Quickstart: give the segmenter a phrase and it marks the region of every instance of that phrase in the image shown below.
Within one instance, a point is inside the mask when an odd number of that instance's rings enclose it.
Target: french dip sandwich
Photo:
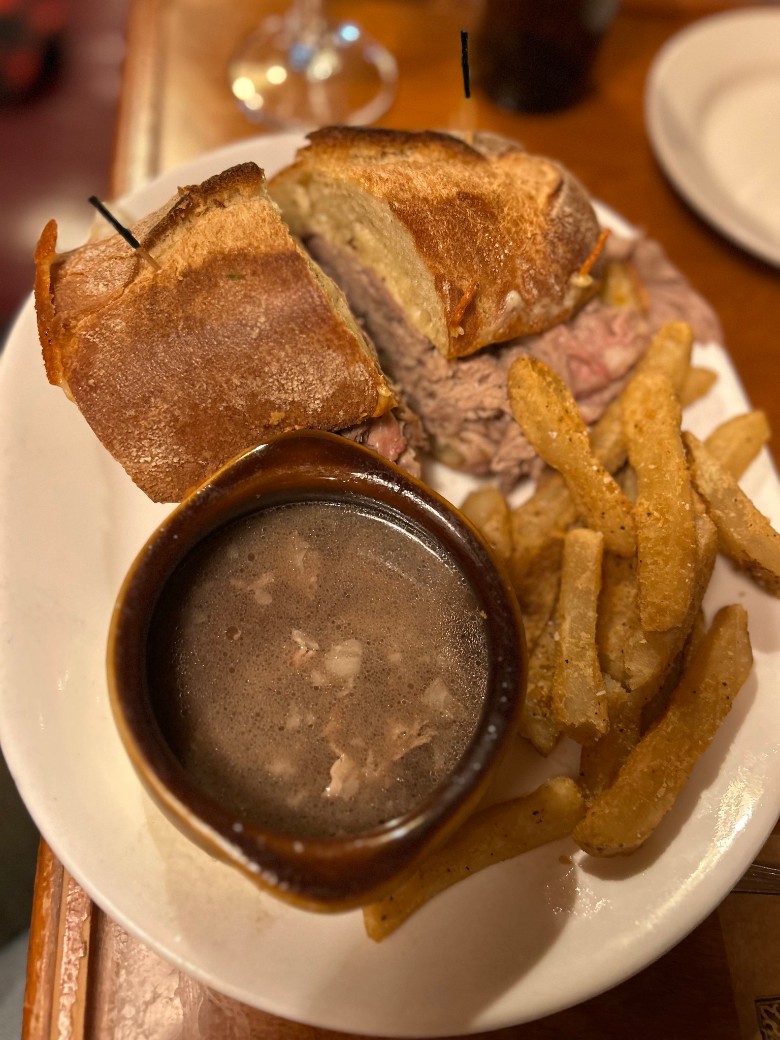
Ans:
[[[584,187],[563,166],[493,134],[475,134],[469,142],[451,134],[333,127],[312,133],[294,161],[267,183],[256,164],[244,163],[180,192],[165,205],[133,226],[132,231],[158,267],[152,266],[117,233],[60,256],[54,220],[44,228],[36,253],[35,302],[47,376],[73,399],[103,444],[152,500],[177,501],[231,457],[281,432],[310,427],[342,432],[415,471],[423,446],[453,468],[498,478],[506,489],[533,469],[538,458],[512,415],[507,388],[508,371],[518,354],[530,352],[556,369],[590,423],[617,394],[660,323],[684,317],[705,341],[717,324],[711,311],[648,239],[627,243],[605,235]],[[634,290],[616,304],[603,293],[613,261],[631,267]]]
[[[51,220],[42,233],[36,252],[35,304],[47,376],[72,398],[100,440],[152,500],[175,502],[234,455],[279,432],[303,428],[342,430],[381,417],[394,406],[394,396],[368,340],[349,310],[342,294],[292,238],[267,194],[264,174],[254,163],[245,163],[179,192],[168,203],[133,226],[133,234],[159,265],[156,270],[116,234],[61,255],[56,253],[57,225]]]

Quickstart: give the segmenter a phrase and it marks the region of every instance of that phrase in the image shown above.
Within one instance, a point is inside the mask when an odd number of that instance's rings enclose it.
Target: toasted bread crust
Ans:
[[[232,456],[284,430],[304,428],[342,429],[388,410],[394,400],[373,352],[334,287],[330,287],[290,236],[265,193],[263,173],[253,164],[243,164],[180,193],[173,201],[132,229],[161,266],[158,272],[137,256],[117,234],[58,258],[55,253],[56,226],[46,225],[37,252],[36,304],[47,376],[68,391],[101,441],[152,499],[175,502]]]
[[[57,334],[58,322],[55,313],[51,283],[51,268],[56,256],[57,228],[56,221],[50,219],[45,226],[37,244],[34,256],[35,264],[34,298],[35,298],[37,323],[47,377],[52,384],[61,386],[63,379],[61,352]]]
[[[407,239],[413,243],[415,259],[430,276],[431,298],[425,302],[428,311],[438,310],[438,321],[415,325],[447,357],[465,356],[490,344],[540,331],[567,318],[593,294],[594,286],[576,277],[599,239],[599,223],[584,189],[569,172],[548,158],[528,155],[519,145],[489,137],[481,150],[478,134],[474,147],[457,137],[441,133],[335,127],[313,132],[293,164],[273,177],[268,187],[296,235],[320,234],[350,246],[351,228],[339,226],[336,205],[328,213],[328,198],[371,199],[375,214],[377,204],[387,209],[381,232],[390,264],[409,265]],[[424,297],[427,289],[418,272],[410,269],[409,283]],[[393,273],[380,262],[374,270],[392,290]],[[414,308],[403,298],[408,310],[415,326]],[[307,192],[315,199],[308,208],[304,200]]]

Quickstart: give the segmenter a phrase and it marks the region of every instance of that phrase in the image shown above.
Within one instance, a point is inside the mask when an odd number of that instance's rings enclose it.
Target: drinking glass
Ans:
[[[601,42],[617,12],[620,0],[485,0],[481,25],[475,40],[475,79],[492,99],[503,107],[514,111],[540,113],[559,111],[579,102],[591,88],[591,75]]]
[[[240,46],[228,66],[230,85],[241,110],[252,121],[279,129],[301,129],[330,124],[368,124],[385,112],[393,100],[398,73],[395,59],[388,50],[351,21],[334,24],[325,16],[323,0],[295,0],[281,15],[268,16]]]

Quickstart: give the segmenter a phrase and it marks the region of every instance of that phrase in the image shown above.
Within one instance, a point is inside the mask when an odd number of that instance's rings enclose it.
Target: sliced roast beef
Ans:
[[[401,402],[397,407],[377,418],[369,419],[358,425],[341,431],[341,435],[359,444],[369,447],[408,472],[411,476],[420,477],[422,471],[421,454],[430,447],[420,419],[413,413],[405,402]]]
[[[507,391],[507,371],[518,354],[530,353],[550,364],[570,386],[587,422],[594,422],[620,390],[655,332],[665,321],[682,318],[691,324],[699,341],[719,340],[720,330],[715,313],[670,263],[656,242],[643,237],[630,241],[613,237],[608,244],[608,258],[619,258],[631,264],[639,278],[648,302],[644,312],[628,307],[606,306],[598,297],[591,300],[574,318],[541,334],[497,345],[462,359],[448,361],[408,324],[402,311],[379,280],[356,262],[351,253],[314,236],[305,243],[319,264],[343,289],[351,306],[375,344],[386,372],[401,388],[404,399],[421,420],[434,454],[450,466],[478,475],[495,475],[506,489],[532,469],[536,456],[511,415]]]

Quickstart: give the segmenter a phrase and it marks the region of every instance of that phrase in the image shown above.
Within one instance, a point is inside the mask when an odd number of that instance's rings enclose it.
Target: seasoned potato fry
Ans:
[[[603,671],[624,685],[634,694],[640,707],[653,699],[667,681],[677,655],[682,651],[698,612],[712,573],[717,553],[717,534],[711,520],[705,515],[697,515],[695,520],[696,536],[696,564],[689,613],[681,625],[662,632],[648,632],[642,628],[639,609],[639,588],[635,560],[605,554],[597,631],[600,661]]]
[[[638,489],[636,473],[630,466],[626,465],[621,468],[616,474],[617,481],[627,499],[634,505],[637,499]]]
[[[550,537],[561,534],[576,518],[577,512],[565,481],[558,473],[551,473],[540,482],[531,498],[512,512],[513,557],[511,570],[519,576]],[[693,337],[690,326],[682,322],[671,322],[661,328],[636,368],[638,372],[649,370],[660,371],[669,377],[676,389],[683,387],[689,369]],[[623,436],[620,404],[619,399],[612,402],[591,429],[589,435],[593,453],[609,472],[614,473],[626,462],[626,450]]]
[[[679,395],[682,391],[690,371],[694,335],[691,326],[683,321],[672,321],[663,325],[654,338],[647,351],[637,365],[636,374],[648,372],[657,372],[666,376],[674,387],[675,393]]]
[[[606,674],[604,678],[609,718],[609,731],[594,742],[581,748],[579,783],[587,802],[591,802],[613,782],[623,764],[640,739],[642,716],[642,708],[637,698]]]
[[[717,380],[717,374],[709,369],[691,367],[688,373],[678,396],[682,408],[685,408],[708,393]]]
[[[675,661],[684,648],[698,614],[713,571],[717,555],[718,544],[717,533],[711,520],[705,515],[697,515],[695,521],[697,542],[695,571],[688,614],[680,626],[660,632],[645,632],[645,645],[637,649],[629,664],[629,686],[641,703],[647,703],[657,695],[667,681],[674,668]]]
[[[579,846],[592,855],[605,856],[630,852],[643,844],[675,802],[698,758],[709,745],[751,670],[752,660],[746,613],[742,607],[736,605],[721,608],[700,644],[687,671],[672,694],[666,712],[633,749],[614,782],[591,804],[585,817],[575,828],[574,836]]]
[[[621,557],[605,552],[602,569],[602,586],[599,601],[597,623],[597,642],[600,665],[603,671],[619,683],[629,687],[635,656],[642,651],[645,640],[639,615],[638,586],[636,571],[636,561],[634,557]]]
[[[692,328],[684,322],[670,322],[663,326],[656,335],[636,368],[632,379],[646,372],[658,372],[667,376],[677,392],[681,392],[689,372],[693,340]],[[593,426],[590,434],[591,444],[595,455],[610,472],[614,473],[626,462],[627,452],[623,433],[620,397],[608,406],[602,416]]]
[[[536,556],[533,562],[518,578],[512,575],[515,593],[522,613],[528,648],[532,650],[544,627],[553,615],[558,597],[563,545],[563,535],[549,540],[546,545]]]
[[[603,533],[606,546],[612,551],[629,556],[635,549],[634,523],[631,506],[610,474],[592,453],[587,429],[568,387],[547,365],[528,355],[522,355],[514,361],[509,371],[508,384],[511,406],[516,420],[541,458],[560,472],[568,487],[578,513],[590,527]]]
[[[662,683],[655,686],[652,695],[647,697],[641,716],[641,729],[643,733],[655,725],[667,709],[671,693],[678,684],[682,675],[689,667],[707,629],[706,621],[703,611],[698,610],[693,625],[681,652],[673,657]]]
[[[594,455],[609,472],[614,474],[624,465],[627,456],[623,434],[620,404],[619,396],[607,406],[601,416],[591,428],[589,435],[592,450]]]
[[[736,416],[717,427],[704,441],[705,447],[735,479],[739,479],[770,438],[770,430],[768,421],[764,412],[757,410]]]
[[[604,538],[601,533],[584,528],[574,528],[567,534],[564,543],[561,583],[557,611],[558,639],[552,697],[554,715],[565,732],[582,743],[591,742],[606,732],[609,725],[606,697],[596,644],[596,622],[601,581]]]
[[[699,609],[696,614],[691,630],[685,644],[681,658],[681,666],[684,671],[688,668],[704,637],[707,631],[706,620],[703,609]]]
[[[770,437],[765,415],[755,411],[728,421],[711,433],[704,445],[680,430],[682,407],[709,391],[717,374],[691,367],[692,329],[680,321],[662,327],[620,396],[588,433],[569,390],[549,367],[529,356],[515,360],[508,378],[514,416],[541,458],[556,471],[542,477],[529,501],[512,511],[494,488],[476,492],[463,507],[507,561],[524,618],[529,652],[528,689],[517,729],[543,755],[549,755],[564,733],[580,744],[580,790],[567,781],[571,812],[579,819],[573,835],[585,852],[602,857],[638,849],[669,810],[751,669],[752,659],[745,612],[737,606],[722,609],[707,632],[701,607],[720,546],[773,592],[780,596],[780,536],[739,490],[736,481]],[[504,830],[505,813],[515,813],[550,787],[544,784],[534,795],[480,812],[387,899],[365,910],[366,929],[376,940],[386,936],[431,896],[480,868],[530,846],[527,825]],[[631,290],[626,271],[616,269],[609,293],[626,300]]]
[[[769,521],[753,504],[729,473],[694,435],[687,433],[683,437],[691,462],[691,470],[696,489],[705,501],[708,512],[717,528],[721,550],[751,575],[753,579],[773,595],[780,596],[780,533],[774,530]]]
[[[367,934],[379,942],[396,929],[413,913],[436,895],[457,882],[489,866],[517,856],[534,848],[568,836],[585,812],[585,803],[577,784],[569,777],[557,777],[546,782],[529,795],[495,804],[476,813],[466,821],[447,843],[428,856],[388,898],[364,908],[364,922]]]
[[[624,434],[630,462],[637,475],[638,492],[634,513],[636,520],[640,611],[643,628],[650,631],[663,631],[683,624],[689,611],[695,576],[696,548],[695,513],[688,469],[680,432],[681,409],[672,385],[668,378],[656,372],[643,372],[633,379],[621,398]]]
[[[557,656],[557,627],[554,620],[550,620],[543,628],[529,656],[527,689],[520,715],[518,727],[520,735],[527,739],[542,756],[549,755],[557,745],[561,735],[561,728],[553,714],[552,703],[552,688]]]
[[[512,558],[510,564],[510,572],[516,584],[521,581],[537,556],[545,550],[551,540],[560,540],[567,527],[576,520],[576,511],[567,487],[558,474],[553,474],[539,486],[529,500],[511,512]]]
[[[509,506],[505,497],[497,487],[487,486],[475,490],[469,493],[461,506],[461,510],[478,529],[495,553],[504,563],[508,563],[512,554],[512,536]]]
[[[643,313],[647,310],[648,302],[646,292],[632,265],[619,261],[611,261],[605,265],[600,290],[601,299],[608,306],[625,308],[637,310]]]

